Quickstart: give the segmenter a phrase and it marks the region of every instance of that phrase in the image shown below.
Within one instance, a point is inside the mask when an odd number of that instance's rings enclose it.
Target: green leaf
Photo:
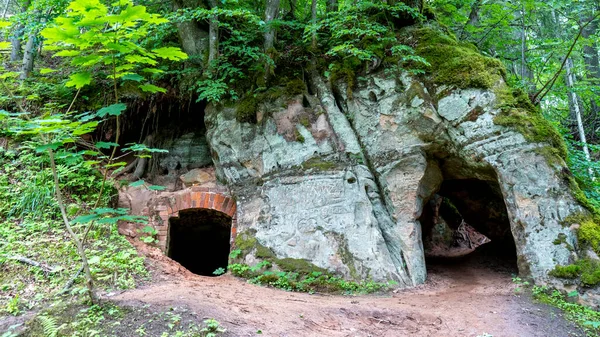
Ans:
[[[144,78],[144,77],[140,75],[134,73],[130,73],[130,74],[125,75],[121,78],[124,80],[130,80],[138,82],[140,82],[145,79]]]
[[[78,224],[78,223],[82,224],[90,222],[96,220],[98,217],[98,215],[94,214],[87,214],[89,215],[84,215],[76,217],[72,222],[74,224]]]
[[[138,187],[144,185],[145,182],[143,180],[139,180],[135,182],[134,182],[128,185],[131,187]]]
[[[156,191],[161,191],[166,189],[166,187],[164,186],[154,185],[152,185],[148,187],[148,189]]]
[[[106,165],[106,168],[119,167],[125,166],[128,164],[125,162],[116,162],[118,163],[114,163],[112,164]]]
[[[101,149],[110,149],[111,147],[115,147],[119,145],[119,144],[112,142],[98,142],[95,144],[96,148]]]
[[[46,74],[54,72],[56,72],[56,70],[49,68],[44,68],[40,69],[40,74]]]
[[[63,50],[54,54],[53,57],[70,57],[77,56],[81,54],[81,51],[75,50]]]
[[[61,142],[55,142],[53,143],[47,144],[40,146],[36,147],[36,152],[39,153],[44,152],[50,149],[55,150],[56,150],[62,146],[64,144]]]
[[[98,256],[92,256],[92,257],[88,259],[88,263],[91,265],[96,264],[100,262],[100,257]]]
[[[113,104],[107,107],[102,108],[97,112],[97,116],[103,118],[108,115],[113,116],[119,116],[126,109],[126,105],[123,103],[116,103],[118,104]]]
[[[165,59],[176,61],[187,59],[187,54],[181,51],[180,48],[176,47],[164,47],[160,48],[154,49],[151,51],[153,52],[159,57]]]
[[[10,50],[11,48],[11,44],[10,42],[2,41],[4,42],[0,42],[0,50]]]
[[[68,87],[73,87],[73,85],[76,89],[80,89],[86,85],[90,84],[91,82],[91,74],[88,72],[81,72],[71,75],[70,78],[71,80],[64,84]]]
[[[145,92],[156,93],[158,92],[165,93],[167,92],[166,89],[150,84],[146,84],[144,85],[140,85],[139,87],[141,90]]]

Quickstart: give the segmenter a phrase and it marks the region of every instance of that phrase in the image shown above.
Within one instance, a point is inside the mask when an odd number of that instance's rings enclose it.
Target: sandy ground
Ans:
[[[204,277],[191,274],[178,264],[156,252],[140,248],[150,259],[151,268],[154,272],[153,282],[140,288],[119,294],[109,294],[110,298],[126,305],[148,305],[160,307],[187,307],[201,318],[214,317],[228,329],[227,336],[291,336],[348,336],[357,337],[378,336],[395,337],[399,336],[488,337],[523,337],[536,336],[543,337],[584,336],[582,332],[570,323],[564,320],[559,312],[547,306],[533,303],[527,295],[518,295],[511,279],[511,268],[491,262],[477,255],[450,263],[428,262],[429,277],[426,284],[415,289],[393,292],[384,295],[354,296],[342,296],[296,293],[252,285],[228,275],[217,277]]]

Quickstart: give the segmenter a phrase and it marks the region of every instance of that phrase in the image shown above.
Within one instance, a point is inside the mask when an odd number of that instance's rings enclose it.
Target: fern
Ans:
[[[43,330],[45,337],[58,337],[59,327],[57,322],[55,318],[47,316],[38,316],[38,318],[43,328]]]

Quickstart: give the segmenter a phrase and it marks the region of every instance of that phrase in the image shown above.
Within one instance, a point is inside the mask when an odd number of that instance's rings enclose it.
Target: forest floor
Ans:
[[[429,275],[426,284],[412,290],[401,290],[384,294],[351,296],[297,293],[253,285],[231,276],[205,277],[192,274],[175,262],[151,249],[138,245],[138,249],[147,256],[153,276],[151,282],[139,288],[108,296],[120,306],[133,307],[143,307],[155,312],[178,308],[198,319],[215,318],[227,329],[225,336],[348,336],[356,337],[363,336],[427,336],[464,337],[468,336],[505,337],[549,337],[584,336],[583,332],[563,318],[560,311],[547,305],[534,303],[527,291],[521,291],[512,279],[513,270],[502,263],[489,262],[476,255],[449,263],[429,263],[428,268]]]

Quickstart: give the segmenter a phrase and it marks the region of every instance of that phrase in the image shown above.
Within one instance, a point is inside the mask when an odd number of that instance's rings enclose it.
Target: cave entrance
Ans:
[[[224,213],[210,209],[193,208],[179,211],[179,217],[172,217],[169,221],[169,231],[167,247],[167,255],[195,274],[207,276],[217,276],[213,273],[221,267],[224,272],[227,268],[230,249],[230,242],[232,218]]]
[[[465,267],[470,268],[486,268],[513,274],[518,273],[516,247],[512,233],[509,218],[503,196],[497,180],[463,179],[445,179],[438,190],[424,206],[420,220],[423,232],[423,241],[428,272],[440,267],[451,265],[455,268]]]

